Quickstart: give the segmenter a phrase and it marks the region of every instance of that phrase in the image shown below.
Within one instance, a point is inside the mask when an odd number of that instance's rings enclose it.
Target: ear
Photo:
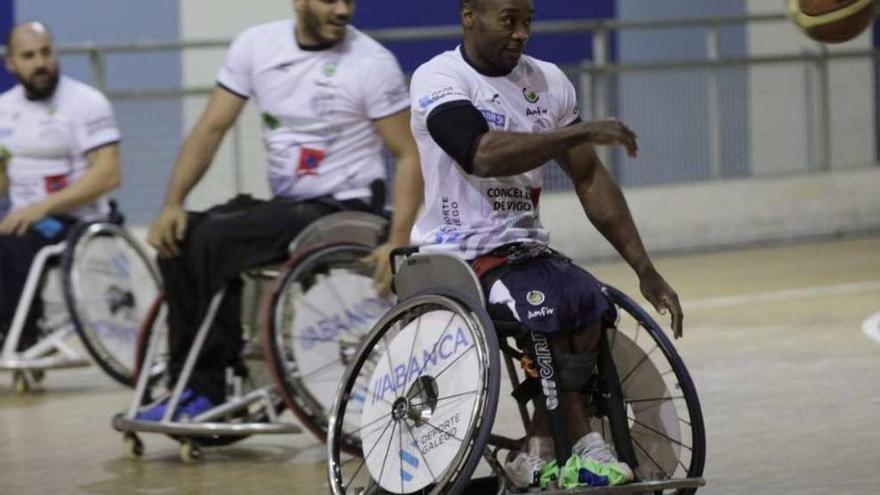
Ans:
[[[475,21],[476,12],[470,3],[465,3],[461,11],[461,18],[462,24],[466,30],[472,29]]]
[[[6,70],[10,73],[15,74],[15,69],[13,61],[12,63],[12,58],[10,54],[7,53],[7,54],[4,58]]]

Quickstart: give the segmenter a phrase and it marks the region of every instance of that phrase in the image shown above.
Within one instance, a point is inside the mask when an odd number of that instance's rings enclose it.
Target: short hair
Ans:
[[[480,5],[482,0],[459,0],[459,7],[460,11],[463,10],[465,5],[469,5],[473,8],[478,8]]]

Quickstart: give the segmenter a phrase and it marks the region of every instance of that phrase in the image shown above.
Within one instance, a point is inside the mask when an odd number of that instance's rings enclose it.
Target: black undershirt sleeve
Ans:
[[[430,134],[436,143],[460,165],[464,171],[470,174],[473,170],[473,160],[476,153],[480,137],[489,131],[488,125],[482,114],[467,100],[458,100],[440,105],[431,111],[427,119],[427,126]]]

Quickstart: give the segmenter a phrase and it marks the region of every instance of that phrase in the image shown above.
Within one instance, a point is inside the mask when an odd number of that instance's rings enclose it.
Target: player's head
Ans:
[[[48,98],[53,94],[58,83],[59,75],[58,63],[51,34],[45,24],[29,21],[16,24],[8,34],[7,39],[6,67],[19,81],[25,89],[27,97],[32,100],[40,100]]]
[[[464,30],[465,43],[477,52],[470,54],[479,58],[478,62],[509,71],[517,65],[522,54],[524,47],[530,36],[531,25],[534,15],[534,5],[532,0],[459,0],[461,18]]]
[[[293,0],[294,10],[296,14],[299,28],[309,41],[323,45],[335,44],[343,39],[346,32],[346,28],[354,14],[355,0]]]

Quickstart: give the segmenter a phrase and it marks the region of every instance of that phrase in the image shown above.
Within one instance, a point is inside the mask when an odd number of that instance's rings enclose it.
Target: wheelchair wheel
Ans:
[[[64,297],[74,325],[86,348],[97,364],[115,380],[124,385],[134,386],[135,348],[140,326],[159,290],[159,276],[137,241],[119,226],[111,223],[88,223],[77,226],[68,238],[62,264],[62,281]]]
[[[454,291],[438,290],[430,294],[418,294],[398,304],[371,331],[346,371],[335,400],[328,432],[328,464],[331,492],[337,495],[345,493],[406,493],[457,494],[463,490],[484,453],[495,417],[500,383],[498,345],[493,327],[481,305]],[[356,446],[357,456],[344,462],[343,448],[346,444]]]
[[[372,278],[373,267],[360,261],[372,251],[373,247],[356,244],[329,244],[311,248],[291,259],[271,294],[263,339],[273,377],[288,406],[308,429],[321,439],[326,440],[327,418],[338,384],[361,342],[378,319],[393,306],[393,300],[381,297],[376,291]]]
[[[616,289],[606,286],[604,290],[617,310],[617,322],[606,330],[605,341],[611,353],[619,382],[608,389],[600,389],[598,395],[622,396],[621,415],[608,410],[592,421],[592,430],[601,432],[606,439],[613,437],[618,456],[636,467],[637,478],[647,481],[680,478],[697,478],[702,476],[705,458],[705,432],[699,400],[694,385],[682,360],[660,326],[638,304]],[[619,434],[621,426],[628,432],[631,445],[625,445]],[[695,493],[696,488],[674,492],[681,494]],[[625,415],[626,426],[614,418]]]

